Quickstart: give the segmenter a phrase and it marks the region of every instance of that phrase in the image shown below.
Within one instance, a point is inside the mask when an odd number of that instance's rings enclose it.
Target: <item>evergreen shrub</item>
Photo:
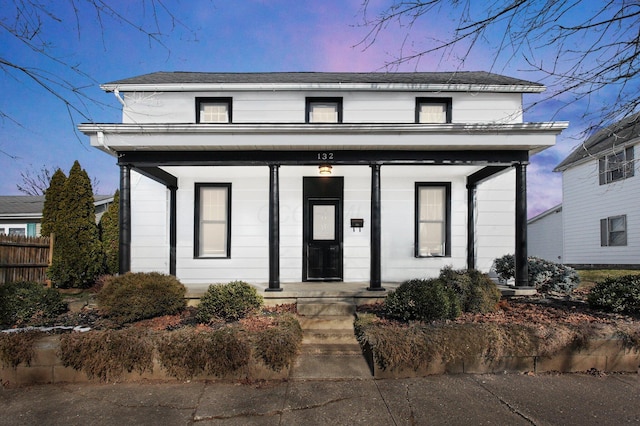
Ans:
[[[387,317],[403,321],[430,321],[442,319],[454,319],[461,314],[460,300],[452,287],[447,286],[442,279],[414,279],[402,283],[395,291],[391,291],[387,296],[384,303],[384,312]]]
[[[529,283],[542,293],[547,293],[551,292],[569,294],[579,285],[580,279],[577,273],[573,268],[532,256],[528,258],[528,275]],[[514,255],[509,254],[495,259],[495,269],[500,278],[507,280],[515,277],[515,260]]]
[[[619,313],[625,313],[640,314],[640,275],[626,275],[621,277],[609,278],[597,283],[591,290],[587,297],[589,305],[593,308]]]
[[[474,313],[485,313],[495,311],[502,295],[494,282],[488,275],[476,270],[453,270],[450,266],[441,270],[439,278],[449,287],[454,289],[459,298],[462,311]]]
[[[186,288],[173,276],[152,272],[150,273],[129,273],[118,276],[112,276],[105,280],[104,285],[96,297],[101,314],[119,323],[126,323],[159,316],[179,313],[187,307],[185,298]]]
[[[225,284],[213,284],[209,286],[206,292],[201,299],[196,316],[197,320],[202,323],[207,323],[214,319],[221,319],[229,322],[238,320],[257,310],[263,306],[263,297],[257,293],[256,289],[247,283],[242,281],[235,281]]]
[[[106,273],[114,275],[119,273],[119,191],[115,191],[113,202],[109,206],[107,210],[100,219],[99,227],[100,231],[100,238],[105,255],[106,269]]]
[[[105,266],[104,252],[99,237],[99,231],[95,221],[95,209],[93,192],[90,180],[85,170],[75,161],[62,187],[62,193],[51,197],[45,196],[45,207],[58,210],[51,211],[45,223],[46,229],[55,234],[55,241],[52,259],[52,263],[47,272],[49,277],[56,286],[62,288],[86,288],[92,286],[96,278],[104,272]],[[52,183],[47,192],[54,189],[52,178]],[[47,203],[50,197],[52,201],[51,207]]]
[[[62,297],[57,290],[45,287],[39,282],[19,282],[7,283],[0,286],[0,324],[8,326],[19,326],[27,324],[34,325],[43,325],[60,314],[66,312],[67,308],[67,304],[63,301]]]

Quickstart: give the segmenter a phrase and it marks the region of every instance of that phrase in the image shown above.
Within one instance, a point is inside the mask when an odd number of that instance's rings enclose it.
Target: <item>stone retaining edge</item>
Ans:
[[[551,356],[532,355],[528,356],[507,356],[488,361],[478,358],[445,362],[434,360],[428,366],[415,370],[405,368],[385,370],[375,364],[373,351],[369,348],[363,351],[375,378],[379,379],[420,377],[428,375],[447,374],[491,374],[514,373],[546,373],[550,372],[569,373],[584,372],[592,370],[603,372],[640,372],[640,352],[633,350],[625,349],[621,340],[617,339],[590,340],[587,347],[575,350],[567,348]]]

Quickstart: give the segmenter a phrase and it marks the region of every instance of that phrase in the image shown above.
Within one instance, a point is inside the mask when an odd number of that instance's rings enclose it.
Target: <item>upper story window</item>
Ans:
[[[450,241],[451,235],[451,183],[425,183],[417,182],[415,190],[415,257],[438,257],[451,255]]]
[[[306,123],[342,123],[342,98],[306,98]]]
[[[622,151],[607,155],[599,159],[599,181],[600,185],[606,184],[634,176],[634,147],[632,146]]]
[[[601,246],[627,246],[627,224],[626,215],[621,215],[619,216],[614,216],[599,220],[600,222]]]
[[[232,123],[232,98],[196,98],[196,123]]]
[[[452,102],[450,98],[416,98],[416,123],[451,123],[451,106]]]

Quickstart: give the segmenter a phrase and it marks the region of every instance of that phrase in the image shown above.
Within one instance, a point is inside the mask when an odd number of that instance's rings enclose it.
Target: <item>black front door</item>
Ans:
[[[304,178],[304,233],[303,275],[304,281],[339,281],[343,280],[342,229],[342,202],[343,178],[326,178]]]

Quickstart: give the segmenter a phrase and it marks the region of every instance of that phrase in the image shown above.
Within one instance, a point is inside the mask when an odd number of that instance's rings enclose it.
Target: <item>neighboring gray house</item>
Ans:
[[[41,220],[45,197],[43,196],[0,196],[0,234],[17,235],[33,237],[40,236]],[[102,215],[113,201],[113,195],[96,195],[94,204],[96,208],[96,221],[99,221]]]
[[[562,205],[560,204],[545,211],[528,220],[528,255],[538,257],[556,263],[563,263],[562,209]]]
[[[589,138],[556,167],[555,171],[562,172],[563,190],[562,215],[563,221],[563,263],[582,268],[595,267],[640,268],[640,174],[638,170],[637,160],[640,156],[640,114],[636,114],[601,130]]]
[[[116,157],[120,168],[120,271],[156,271],[176,275],[191,291],[207,287],[209,283],[243,280],[253,284],[268,284],[268,291],[281,290],[280,283],[323,281],[368,283],[370,290],[382,290],[382,283],[437,275],[442,267],[489,269],[496,257],[516,252],[516,286],[526,286],[526,167],[530,156],[555,144],[556,135],[568,126],[566,122],[523,122],[523,94],[537,94],[546,89],[540,84],[484,72],[424,73],[219,73],[159,72],[106,83],[100,88],[115,95],[122,106],[122,122],[81,124],[78,129],[90,137],[91,145]]]

